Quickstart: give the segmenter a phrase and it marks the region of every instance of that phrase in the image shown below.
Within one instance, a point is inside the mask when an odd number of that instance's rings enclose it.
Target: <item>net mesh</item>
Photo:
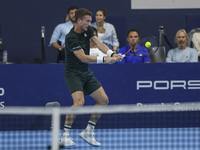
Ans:
[[[51,132],[46,132],[47,128],[45,124],[49,124],[50,126],[50,120],[51,122],[50,116],[36,115],[30,115],[22,114],[18,115],[16,111],[16,115],[1,115],[0,120],[0,149],[2,150],[31,149],[46,149],[46,144],[51,142]]]
[[[71,108],[53,108],[49,109],[39,108],[5,108],[0,111],[1,116],[0,119],[0,149],[5,150],[13,150],[34,149],[41,150],[52,149],[56,150],[64,147],[59,147],[59,140],[63,133],[63,129],[65,114],[75,114],[77,115],[69,135],[76,144],[72,149],[87,150],[99,149],[104,150],[161,150],[198,150],[200,147],[200,124],[199,117],[200,103],[185,103],[180,105],[168,104],[164,105],[159,105],[153,104],[140,107],[136,105],[123,105],[103,107],[86,107],[70,109]],[[80,138],[79,135],[86,127],[91,113],[102,114],[102,115],[94,130],[96,140],[101,143],[101,147],[93,147]],[[51,126],[51,120],[53,120],[53,130],[48,130]],[[56,118],[61,121],[55,121]]]

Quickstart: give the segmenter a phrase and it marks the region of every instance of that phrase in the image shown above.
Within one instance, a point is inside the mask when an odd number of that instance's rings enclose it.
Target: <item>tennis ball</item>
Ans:
[[[145,45],[146,49],[147,48],[151,47],[151,42],[146,42]]]

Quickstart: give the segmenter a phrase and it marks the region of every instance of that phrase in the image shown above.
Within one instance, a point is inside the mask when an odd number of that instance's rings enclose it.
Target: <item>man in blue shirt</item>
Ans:
[[[62,57],[64,57],[64,52],[63,48],[65,47],[65,37],[69,32],[71,30],[75,23],[75,11],[79,8],[75,6],[73,6],[68,9],[68,13],[67,15],[69,20],[67,22],[63,23],[60,24],[56,26],[51,37],[50,44],[53,48],[57,49],[57,50],[62,52]]]
[[[139,55],[143,55],[149,52],[147,50],[146,48],[141,46],[138,44],[135,46],[134,46],[136,41],[138,41],[140,37],[139,36],[139,31],[135,29],[132,29],[128,31],[127,35],[127,39],[128,45],[125,46],[121,48],[118,52],[119,53],[124,54],[132,48],[134,47],[135,54],[136,53]],[[150,59],[148,55],[148,57],[130,56],[125,56],[123,60],[118,62],[119,63],[150,63]],[[134,55],[134,54],[131,50],[127,55]],[[137,52],[138,50],[139,52],[139,53]]]

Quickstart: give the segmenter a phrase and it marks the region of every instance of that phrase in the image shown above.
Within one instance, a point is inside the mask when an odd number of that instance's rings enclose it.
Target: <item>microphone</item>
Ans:
[[[42,59],[43,64],[45,61],[45,26],[41,26],[41,45]]]
[[[44,38],[45,34],[45,26],[41,26],[41,30],[42,38]]]
[[[56,107],[60,107],[60,103],[56,101],[54,102],[50,102],[46,103],[45,107],[47,108]]]

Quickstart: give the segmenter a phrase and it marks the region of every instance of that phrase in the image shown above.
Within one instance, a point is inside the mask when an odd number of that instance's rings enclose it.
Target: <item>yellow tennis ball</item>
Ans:
[[[147,48],[151,47],[151,42],[146,42],[145,45],[146,49]]]

